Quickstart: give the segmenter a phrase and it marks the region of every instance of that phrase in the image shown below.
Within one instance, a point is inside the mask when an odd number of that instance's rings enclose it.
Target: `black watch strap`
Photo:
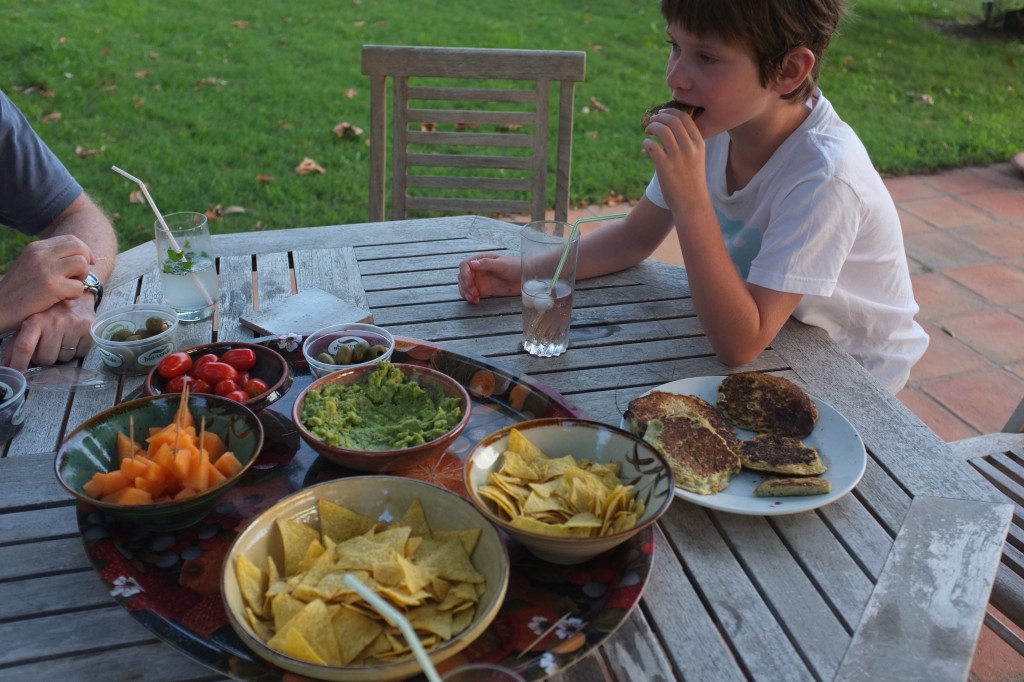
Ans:
[[[94,309],[97,309],[103,297],[103,286],[98,277],[94,274],[90,272],[87,276],[83,283],[85,291],[93,293],[95,297],[95,305]]]

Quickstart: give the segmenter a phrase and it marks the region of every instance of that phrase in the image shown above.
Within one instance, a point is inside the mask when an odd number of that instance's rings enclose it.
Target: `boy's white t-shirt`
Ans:
[[[726,167],[730,138],[725,132],[706,140],[706,170],[709,193],[732,259],[746,281],[773,290],[804,295],[792,315],[798,320],[821,328],[894,394],[904,386],[914,363],[924,354],[929,336],[913,318],[919,309],[914,299],[898,214],[888,191],[856,134],[842,121],[820,91],[807,103],[812,112],[745,187],[729,195],[726,186]],[[656,173],[645,194],[656,206],[668,209]]]

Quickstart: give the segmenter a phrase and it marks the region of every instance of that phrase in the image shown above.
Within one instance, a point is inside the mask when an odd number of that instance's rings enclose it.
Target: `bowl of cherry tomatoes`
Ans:
[[[167,355],[150,371],[143,386],[147,395],[156,395],[181,392],[185,383],[189,382],[189,394],[214,394],[234,400],[257,412],[283,397],[294,382],[293,372],[284,357],[273,349],[261,345],[242,342],[219,342],[200,345]]]

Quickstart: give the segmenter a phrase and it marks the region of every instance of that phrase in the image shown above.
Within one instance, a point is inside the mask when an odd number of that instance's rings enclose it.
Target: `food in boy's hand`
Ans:
[[[460,398],[446,396],[438,388],[425,388],[405,375],[401,369],[386,361],[381,361],[364,383],[330,384],[308,391],[300,416],[302,425],[316,437],[329,445],[355,450],[374,451],[396,450],[429,442],[450,432],[463,418]]]
[[[795,478],[769,478],[760,483],[754,490],[754,496],[761,497],[804,496],[827,494],[831,492],[831,484],[828,480],[812,476]]]
[[[217,434],[205,429],[205,421],[198,428],[187,404],[187,393],[184,393],[175,420],[166,427],[153,427],[145,440],[149,446],[145,448],[134,439],[134,434],[118,433],[117,444],[119,467],[109,472],[96,472],[83,487],[86,494],[98,500],[125,505],[137,505],[185,499],[214,488],[241,471],[242,464]]]
[[[365,664],[373,660],[394,661],[415,655],[397,627],[390,624],[343,579],[349,572],[407,617],[427,651],[455,637],[471,624],[487,582],[470,559],[481,534],[479,528],[456,531],[434,531],[429,526],[421,503],[416,499],[399,519],[387,524],[321,498],[317,508],[318,523],[308,524],[296,519],[280,519],[275,524],[283,552],[278,558],[268,556],[265,566],[257,566],[242,553],[234,566],[249,625],[265,643],[284,654],[321,665],[339,666]]]
[[[739,453],[742,465],[748,469],[794,475],[814,475],[824,473],[827,469],[816,448],[805,445],[799,439],[776,434],[766,433],[742,442]]]
[[[682,104],[671,99],[670,101],[657,105],[644,112],[641,119],[641,125],[644,130],[650,125],[652,117],[664,110],[669,109],[675,109],[680,110],[693,117],[701,110],[696,107]]]
[[[818,410],[814,402],[799,386],[785,378],[758,372],[745,372],[726,376],[719,385],[717,407],[728,420],[738,427],[762,433],[772,433],[799,438],[807,437],[813,430],[818,417]]]
[[[569,455],[553,459],[544,454],[517,430],[513,429],[509,432],[508,449],[503,453],[504,463],[499,471],[491,473],[486,484],[479,488],[479,495],[494,502],[500,515],[517,528],[547,535],[588,537],[606,535],[633,528],[644,512],[644,502],[637,500],[633,486],[621,484],[619,462],[602,464]]]

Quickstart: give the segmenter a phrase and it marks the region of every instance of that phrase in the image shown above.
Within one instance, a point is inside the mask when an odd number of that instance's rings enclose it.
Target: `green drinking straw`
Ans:
[[[570,233],[552,279],[549,291],[549,296],[553,299],[558,279],[567,259],[571,244],[578,232],[580,223],[594,222],[614,219],[625,218],[627,214],[611,214],[613,215],[597,216],[578,219],[573,225]]]

